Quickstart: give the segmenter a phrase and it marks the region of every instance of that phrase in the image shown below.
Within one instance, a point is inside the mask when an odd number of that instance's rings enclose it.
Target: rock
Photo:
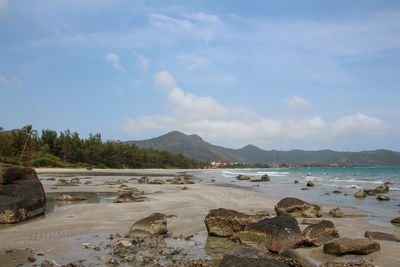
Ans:
[[[55,181],[55,178],[51,177],[52,178],[48,178],[47,181]]]
[[[374,267],[374,265],[368,264],[365,260],[358,256],[352,255],[344,255],[346,256],[339,257],[332,260],[320,266],[323,267]]]
[[[251,182],[263,182],[270,181],[270,177],[266,174],[262,175],[260,179],[253,179],[249,181]],[[240,178],[239,180],[241,180]]]
[[[387,193],[389,190],[389,188],[387,184],[384,184],[374,189],[365,190],[368,195],[374,195],[378,194]]]
[[[235,177],[237,178],[235,179],[240,180],[249,180],[250,178],[250,176],[241,175],[241,174]]]
[[[297,180],[294,181],[295,185],[296,184],[300,182]]]
[[[291,249],[283,252],[279,257],[280,260],[286,263],[290,266],[301,267],[317,267],[319,266],[315,264],[309,259],[304,256],[303,256],[296,252],[296,250]]]
[[[238,233],[238,236],[241,242],[247,245],[254,246],[261,249],[268,249],[274,252],[281,253],[288,249],[295,248],[303,242],[303,236],[295,218],[287,214],[285,214],[269,219],[265,219],[255,223],[248,224],[243,231]]]
[[[128,180],[124,179],[118,179],[116,182],[116,184],[119,184],[128,183]]]
[[[133,245],[131,241],[125,240],[119,240],[116,245],[118,246],[127,247],[132,247]]]
[[[312,181],[308,181],[307,184],[308,187],[310,187],[314,186],[314,183]]]
[[[377,200],[382,201],[387,201],[391,199],[385,195],[379,194],[381,195],[377,195],[376,198]]]
[[[344,214],[342,210],[338,207],[336,208],[334,208],[329,211],[329,216],[336,218],[342,218]]]
[[[69,186],[70,184],[64,179],[59,179],[55,185],[56,186]]]
[[[247,224],[257,222],[265,218],[265,216],[253,216],[242,213],[234,210],[221,208],[210,210],[204,221],[209,235],[224,237],[231,236],[235,233],[243,230]]]
[[[378,242],[367,239],[356,239],[343,238],[334,240],[324,245],[323,249],[326,254],[336,255],[340,256],[346,254],[366,255],[380,250],[380,245]]]
[[[309,188],[301,188],[301,190],[309,190]]]
[[[334,190],[333,193],[336,194],[340,194],[343,193],[339,190]]]
[[[91,181],[85,181],[85,183],[83,184],[88,185],[93,184],[93,182]]]
[[[62,193],[64,194],[59,195],[56,199],[58,201],[83,201],[88,199],[84,198],[83,198],[79,196],[73,196],[66,194]]]
[[[377,240],[384,240],[389,241],[400,242],[400,238],[396,237],[395,235],[381,232],[374,232],[366,231],[364,235],[367,238]]]
[[[320,246],[334,238],[339,238],[339,234],[334,225],[331,221],[325,220],[323,220],[319,222],[320,223],[310,225],[306,228],[305,228],[303,232],[304,240],[307,244],[314,246]]]
[[[188,176],[182,175],[176,177],[169,182],[172,184],[194,184],[194,182],[190,180]]]
[[[148,199],[146,198],[148,197],[141,196],[137,194],[134,192],[125,192],[127,193],[122,193],[120,196],[113,200],[114,203],[119,203],[136,202],[143,202]]]
[[[29,262],[32,263],[36,261],[37,260],[33,257],[29,256],[28,259]]]
[[[265,266],[266,267],[289,267],[286,263],[280,261],[265,253],[264,251],[252,248],[241,248],[232,252],[231,254],[225,255],[218,265],[220,267],[246,267],[250,266],[259,267]]]
[[[70,181],[70,183],[75,184],[80,184],[81,183],[79,179],[80,178],[72,178]]]
[[[149,184],[165,184],[165,181],[160,179],[155,179],[157,180],[152,180],[147,183]]]
[[[361,190],[357,192],[356,192],[354,196],[354,197],[359,198],[364,198],[368,195],[367,194],[365,190]]]
[[[167,231],[167,219],[166,215],[159,213],[153,213],[153,214],[134,223],[130,229],[129,234],[129,236],[152,236],[165,234]]]
[[[138,183],[143,184],[147,184],[148,183],[150,179],[148,177],[144,176],[145,177],[141,177],[138,181]]]
[[[400,224],[400,217],[397,217],[393,219],[392,218],[391,223],[396,224]]]
[[[110,255],[106,255],[102,257],[101,262],[102,263],[106,265],[109,264],[118,264],[118,261],[115,259]]]
[[[186,186],[184,186],[180,189],[183,190],[188,190],[190,189]]]
[[[129,192],[139,194],[139,190],[137,188],[133,187],[132,188],[126,187],[127,188],[123,188],[117,191],[121,193],[122,192],[128,193],[126,192]]]
[[[15,223],[27,220],[39,215],[44,214],[46,207],[46,199],[43,187],[34,169],[18,167],[11,165],[0,163],[0,223],[4,224]]]
[[[281,200],[275,205],[275,210],[278,215],[283,214],[289,214],[296,217],[303,217],[310,218],[321,217],[322,215],[322,210],[320,206],[314,204],[310,204],[296,198],[285,198]]]

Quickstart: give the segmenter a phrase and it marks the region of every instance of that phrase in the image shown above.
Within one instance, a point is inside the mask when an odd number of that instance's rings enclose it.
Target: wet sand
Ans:
[[[116,174],[126,177],[125,185],[136,188],[147,193],[148,201],[133,203],[106,203],[69,205],[59,206],[56,210],[45,217],[40,217],[25,223],[0,228],[0,250],[4,254],[6,250],[16,249],[23,250],[30,248],[34,254],[40,253],[45,256],[36,256],[40,265],[40,259],[54,260],[58,263],[65,263],[84,257],[88,258],[94,264],[100,264],[98,253],[92,251],[92,255],[87,255],[88,251],[82,252],[81,243],[87,242],[96,243],[105,242],[109,234],[113,233],[126,234],[134,222],[156,212],[174,216],[168,219],[168,231],[172,236],[196,234],[200,244],[205,244],[207,237],[204,219],[210,209],[223,207],[251,214],[264,211],[274,214],[274,206],[279,200],[252,191],[235,188],[217,186],[194,179],[197,183],[186,185],[189,190],[181,190],[184,185],[176,185],[167,183],[162,185],[140,184],[129,178],[138,178],[143,175],[160,178],[165,180],[185,172],[185,170],[93,170],[90,176],[84,176],[89,173],[84,169],[80,170],[50,169],[41,169],[37,172],[42,181],[46,193],[71,192],[118,192],[120,185],[102,185],[107,181],[115,181],[122,178]],[[363,237],[365,231],[380,231],[400,235],[400,227],[387,227],[370,224],[364,213],[353,209],[345,209],[346,218],[329,218],[335,225],[342,237],[357,238]],[[400,242],[378,241],[381,245],[381,251],[362,257],[377,266],[400,266],[400,260],[398,256],[400,249]],[[322,252],[322,247],[316,248],[301,248],[297,250],[320,264],[335,257],[327,255]],[[70,179],[75,175],[84,175],[79,186],[54,186],[59,179]],[[56,181],[48,181],[48,179],[53,173]],[[94,183],[89,185],[83,183],[89,180]],[[328,208],[324,208],[324,214],[328,213]],[[17,257],[25,259],[27,255]],[[190,169],[192,174],[197,172]],[[203,249],[197,245],[196,249]],[[96,172],[102,175],[96,176]]]

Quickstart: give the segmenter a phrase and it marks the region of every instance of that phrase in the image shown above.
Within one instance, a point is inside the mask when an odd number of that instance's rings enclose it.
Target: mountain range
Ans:
[[[248,145],[242,148],[238,149],[227,148],[211,144],[205,141],[199,136],[195,134],[191,135],[187,135],[177,131],[173,131],[161,136],[147,140],[135,141],[126,141],[127,144],[134,144],[140,147],[151,148],[158,150],[164,150],[174,153],[180,153],[188,157],[203,161],[210,161],[254,164],[255,163],[260,163],[272,165],[280,165],[284,164],[291,165],[308,165],[312,166],[334,164],[341,166],[351,167],[400,166],[400,153],[389,150],[382,149],[373,151],[351,152],[340,152],[329,150],[308,151],[300,150],[281,151],[277,150],[264,150],[253,145]]]

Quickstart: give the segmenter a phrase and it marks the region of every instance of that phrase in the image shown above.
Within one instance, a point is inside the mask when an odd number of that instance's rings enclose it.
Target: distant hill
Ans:
[[[267,151],[259,148],[253,145],[248,145],[239,149],[234,149],[213,145],[204,141],[199,135],[187,135],[178,131],[174,131],[152,139],[137,141],[128,141],[124,143],[135,144],[140,147],[157,149],[158,150],[164,150],[174,153],[181,153],[185,156],[199,160],[248,163],[266,163],[272,165],[276,164],[303,165],[317,165],[336,164],[351,167],[357,166],[362,167],[385,166],[400,166],[400,153],[388,150],[383,150],[356,152],[338,152],[330,150],[307,151],[301,150],[280,151],[276,150]]]

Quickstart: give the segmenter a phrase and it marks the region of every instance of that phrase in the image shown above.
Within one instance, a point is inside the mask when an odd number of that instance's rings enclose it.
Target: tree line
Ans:
[[[69,130],[62,131],[58,133],[54,130],[42,130],[40,134],[29,124],[20,129],[9,131],[4,131],[0,126],[0,162],[37,167],[89,167],[104,168],[202,168],[209,165],[207,162],[203,162],[188,158],[180,154],[175,154],[165,151],[161,151],[150,148],[141,148],[133,144],[126,144],[120,141],[103,141],[100,133],[90,134],[88,138],[81,138],[78,132],[72,132]]]

